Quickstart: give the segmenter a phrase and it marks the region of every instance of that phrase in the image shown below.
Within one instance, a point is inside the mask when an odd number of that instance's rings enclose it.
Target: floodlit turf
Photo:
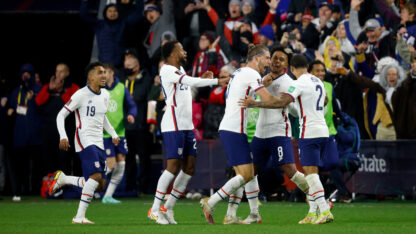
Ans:
[[[332,212],[335,217],[335,222],[323,225],[300,225],[296,223],[307,213],[307,205],[303,203],[275,202],[264,203],[260,208],[263,220],[263,224],[241,225],[223,225],[222,220],[225,213],[227,204],[223,201],[218,205],[214,217],[216,225],[209,225],[204,219],[201,209],[196,201],[180,200],[175,208],[175,218],[179,225],[168,225],[162,226],[154,223],[147,218],[147,212],[151,205],[152,197],[132,199],[122,199],[123,203],[115,205],[102,204],[100,200],[93,200],[87,212],[87,217],[97,223],[93,225],[79,225],[71,224],[71,219],[75,215],[79,200],[51,200],[29,197],[23,197],[23,201],[19,203],[12,203],[11,198],[7,197],[0,201],[0,233],[158,233],[209,233],[213,234],[228,233],[240,234],[245,233],[348,233],[352,234],[359,233],[415,233],[416,225],[416,202],[364,202],[349,204],[336,204]],[[249,212],[248,203],[240,204],[238,215],[245,218]]]

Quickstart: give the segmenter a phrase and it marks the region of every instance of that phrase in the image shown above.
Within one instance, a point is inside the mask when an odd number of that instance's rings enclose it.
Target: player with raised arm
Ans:
[[[126,87],[120,82],[118,78],[114,76],[114,68],[112,64],[107,63],[103,65],[106,71],[106,89],[110,95],[107,114],[106,115],[111,124],[115,129],[117,134],[120,138],[120,143],[117,147],[113,144],[111,135],[104,131],[104,145],[107,158],[106,157],[107,169],[106,174],[108,175],[112,172],[110,181],[101,203],[109,203],[114,204],[121,203],[121,201],[114,199],[113,195],[118,185],[121,181],[123,177],[125,169],[125,160],[128,150],[125,135],[124,118],[125,120],[125,109],[127,114],[127,121],[133,125],[137,113],[137,107]]]
[[[258,172],[261,166],[266,164],[271,155],[274,165],[280,165],[286,175],[303,191],[307,194],[308,190],[308,186],[303,173],[297,171],[293,154],[293,148],[291,140],[291,127],[288,114],[289,112],[289,105],[285,108],[273,109],[268,109],[260,108],[257,122],[255,135],[250,143],[250,147],[253,157],[254,170],[255,174],[254,178],[245,185],[245,191],[250,207],[250,214],[243,222],[247,224],[252,223],[260,223],[262,222],[258,207],[257,199],[259,192],[259,187],[257,179]],[[267,76],[263,77],[263,84],[272,95],[279,97],[281,92],[287,92],[293,81],[286,73],[289,61],[289,55],[282,46],[278,46],[271,49],[271,71]],[[225,220],[233,220],[238,206],[229,206],[227,213],[232,217],[226,217]],[[290,109],[296,111],[295,106]]]
[[[67,176],[61,171],[57,171],[49,191],[51,195],[58,189],[66,185],[74,185],[82,188],[82,192],[77,214],[72,220],[73,223],[90,224],[94,223],[85,217],[86,210],[94,195],[94,191],[99,190],[104,188],[106,182],[103,176],[106,157],[104,152],[103,137],[103,130],[106,130],[112,137],[112,141],[117,146],[120,140],[114,129],[111,125],[106,116],[109,100],[109,95],[108,91],[104,89],[106,81],[105,70],[101,63],[95,62],[88,65],[86,69],[86,74],[88,78],[88,85],[74,93],[71,98],[64,106],[57,116],[57,125],[60,137],[59,149],[66,150],[70,147],[65,130],[65,119],[70,113],[75,112],[76,116],[75,150],[78,154],[81,160],[83,173],[83,177]]]
[[[251,98],[240,100],[241,105],[247,107],[276,108],[283,108],[292,102],[296,102],[299,107],[300,117],[300,140],[299,138],[300,161],[305,174],[305,178],[309,186],[309,192],[308,196],[310,201],[310,211],[305,218],[298,223],[302,224],[306,223],[319,224],[332,222],[334,218],[326,201],[323,187],[318,174],[318,170],[329,133],[324,116],[324,107],[326,96],[324,86],[321,80],[307,72],[308,64],[306,58],[302,55],[295,55],[291,60],[291,71],[296,76],[297,80],[292,83],[287,92],[282,94],[280,98],[274,98],[258,102]],[[320,214],[316,218],[316,212],[310,212],[319,208]]]
[[[196,153],[196,141],[193,130],[194,128],[192,120],[192,99],[191,90],[189,86],[198,87],[213,85],[226,85],[229,79],[204,79],[187,76],[182,66],[186,63],[186,53],[180,43],[176,41],[164,43],[161,52],[165,63],[160,70],[160,78],[167,108],[163,116],[161,123],[161,128],[167,160],[167,167],[160,177],[158,182],[153,205],[148,212],[148,217],[160,224],[176,224],[173,213],[173,208],[176,202],[183,194],[189,181],[194,173]],[[163,206],[162,202],[167,190],[175,175],[177,176],[174,182],[172,190],[168,199]],[[201,76],[212,78],[212,72],[206,72]]]
[[[216,204],[224,198],[237,199],[233,202],[240,203],[245,183],[252,180],[254,176],[254,170],[250,147],[247,140],[247,109],[239,105],[239,100],[244,99],[255,92],[264,100],[268,101],[274,98],[264,87],[262,84],[260,73],[264,73],[270,64],[270,54],[267,47],[263,45],[256,45],[250,44],[247,56],[247,66],[236,71],[233,74],[227,88],[226,107],[224,116],[220,124],[219,131],[221,140],[227,156],[228,164],[234,168],[236,176],[227,181],[225,185],[209,198],[201,199],[201,205],[207,222],[213,224],[214,222],[212,215]],[[230,221],[227,216],[223,223],[239,223],[241,221],[232,216]]]

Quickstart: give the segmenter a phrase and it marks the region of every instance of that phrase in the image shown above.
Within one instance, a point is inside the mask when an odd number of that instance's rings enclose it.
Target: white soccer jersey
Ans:
[[[264,87],[261,81],[261,77],[259,73],[253,69],[249,67],[245,67],[237,70],[233,73],[230,80],[227,88],[226,99],[226,104],[225,113],[219,127],[219,130],[224,130],[239,133],[247,134],[247,116],[248,112],[247,109],[239,105],[239,100],[243,99],[247,96],[253,96],[254,92],[249,91],[256,91]]]
[[[109,92],[105,89],[101,89],[100,93],[95,92],[88,86],[86,86],[74,93],[69,101],[64,106],[65,109],[70,112],[75,112],[76,118],[76,130],[74,143],[76,152],[83,151],[87,146],[94,145],[104,150],[103,139],[103,129],[104,129],[111,134],[113,138],[117,138],[117,135],[109,123],[106,114],[108,106],[109,96]],[[64,126],[64,118],[68,115],[66,114],[62,120],[60,112],[57,118],[59,134],[61,139],[67,139]]]
[[[290,121],[288,115],[288,108],[280,109],[272,109],[260,108],[259,113],[259,117],[257,121],[256,128],[255,136],[259,138],[269,138],[279,136],[291,137],[291,128]],[[274,79],[272,83],[266,88],[272,95],[279,97],[281,92],[287,92],[293,81],[287,74],[284,74]]]
[[[325,121],[324,114],[324,103],[326,95],[324,85],[320,79],[310,74],[304,74],[294,81],[286,93],[290,95],[297,102],[299,110],[300,138],[310,138],[329,137],[329,131]]]
[[[183,68],[179,69],[171,65],[164,64],[160,70],[160,78],[167,108],[162,118],[161,125],[161,131],[163,132],[187,130],[193,130],[194,128],[192,120],[192,96],[190,86],[196,87],[200,87],[219,84],[217,79],[205,79],[187,76]]]

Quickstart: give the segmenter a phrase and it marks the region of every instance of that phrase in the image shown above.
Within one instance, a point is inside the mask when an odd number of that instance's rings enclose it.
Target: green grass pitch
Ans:
[[[335,222],[322,225],[300,225],[296,223],[305,216],[308,209],[306,203],[274,202],[263,203],[260,207],[263,224],[241,225],[223,225],[222,220],[226,211],[227,203],[222,201],[217,207],[214,216],[216,225],[209,225],[205,220],[198,202],[187,200],[180,200],[175,208],[175,218],[179,225],[158,225],[147,218],[147,212],[152,202],[152,196],[148,196],[141,198],[122,199],[122,204],[112,205],[102,204],[100,200],[93,200],[87,212],[87,217],[97,223],[93,225],[76,225],[71,223],[71,219],[75,215],[79,200],[52,200],[30,197],[24,197],[21,203],[14,203],[7,197],[0,201],[0,233],[158,233],[209,233],[213,234],[228,233],[240,234],[245,233],[348,233],[352,234],[359,233],[416,233],[416,203],[399,201],[387,202],[360,202],[349,204],[335,204],[332,211],[335,217]],[[249,214],[248,202],[243,202],[239,207],[238,215],[244,218]]]

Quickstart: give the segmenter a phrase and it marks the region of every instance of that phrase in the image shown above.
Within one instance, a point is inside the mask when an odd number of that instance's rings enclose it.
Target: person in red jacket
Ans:
[[[43,174],[54,172],[59,168],[63,168],[65,173],[70,173],[71,171],[70,165],[71,153],[58,150],[59,136],[56,124],[56,118],[58,113],[62,108],[70,99],[73,94],[79,89],[79,86],[71,82],[69,78],[70,70],[67,64],[63,63],[59,63],[56,67],[55,74],[50,79],[49,84],[45,84],[35,99],[36,103],[39,107],[42,123],[41,127],[42,149],[42,156],[43,166],[42,170]],[[68,129],[67,131],[73,134],[73,129]],[[68,117],[68,121],[74,121],[74,120]],[[69,137],[69,139],[73,139],[73,137]],[[68,124],[68,126],[74,126],[69,124]]]

